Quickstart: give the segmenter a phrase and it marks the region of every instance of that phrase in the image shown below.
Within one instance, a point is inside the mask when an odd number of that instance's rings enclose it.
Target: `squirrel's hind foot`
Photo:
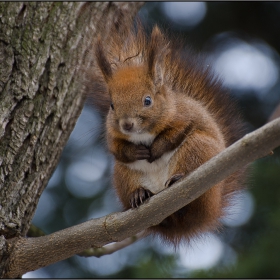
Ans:
[[[130,195],[130,202],[131,208],[136,208],[140,206],[142,204],[149,198],[154,195],[151,191],[142,187],[141,187],[136,190]]]

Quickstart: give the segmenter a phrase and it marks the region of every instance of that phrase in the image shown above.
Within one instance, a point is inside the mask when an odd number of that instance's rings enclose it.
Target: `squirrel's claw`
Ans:
[[[154,195],[152,192],[144,188],[140,187],[131,194],[130,202],[131,208],[137,208],[142,204],[149,198]]]
[[[166,181],[165,186],[166,188],[169,187],[183,177],[185,175],[182,173],[178,174],[175,174]]]

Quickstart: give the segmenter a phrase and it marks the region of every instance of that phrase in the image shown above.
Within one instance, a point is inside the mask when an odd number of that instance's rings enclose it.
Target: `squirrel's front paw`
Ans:
[[[150,158],[146,160],[150,163],[151,163],[160,158],[163,154],[164,153],[160,150],[157,150],[155,146],[152,146],[150,149]]]
[[[136,208],[140,206],[143,202],[149,198],[154,195],[152,192],[144,188],[141,187],[136,190],[130,195],[130,204],[132,208]]]
[[[136,145],[135,152],[135,159],[138,160],[142,160],[149,159],[150,157],[150,150],[146,147],[143,145],[138,145],[137,147]]]

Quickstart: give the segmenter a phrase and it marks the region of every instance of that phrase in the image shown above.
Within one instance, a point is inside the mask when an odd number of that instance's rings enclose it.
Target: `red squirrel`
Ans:
[[[132,24],[115,22],[105,42],[99,37],[95,46],[96,68],[90,74],[90,89],[95,105],[106,114],[106,137],[108,149],[115,157],[113,184],[124,209],[137,208],[152,196],[166,188],[171,187],[173,183],[191,172],[240,138],[243,127],[234,103],[219,81],[200,57],[170,41],[156,25],[153,29],[151,35],[147,36],[141,24],[131,28]],[[241,187],[242,170],[214,186],[200,197],[167,218],[158,225],[149,228],[148,232],[160,235],[163,239],[176,245],[181,241],[200,236],[202,233],[219,229],[220,220],[229,204],[232,194]]]

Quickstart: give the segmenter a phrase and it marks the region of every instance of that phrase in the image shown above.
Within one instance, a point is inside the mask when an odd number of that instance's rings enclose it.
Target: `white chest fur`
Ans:
[[[159,192],[165,188],[165,183],[169,178],[169,162],[171,158],[177,149],[166,153],[164,153],[162,157],[158,159],[151,163],[146,160],[139,160],[135,162],[128,164],[129,168],[140,171],[143,174],[141,180],[141,185],[145,188],[151,190],[155,194]],[[151,144],[155,138],[155,136],[151,134],[147,133],[140,134],[132,134],[129,140],[135,144],[151,145]]]
[[[169,161],[175,152],[175,150],[173,150],[173,151],[165,153],[162,157],[151,163],[150,163],[146,160],[139,160],[135,162],[128,164],[129,168],[137,170],[142,172],[141,184],[144,188],[148,189],[154,193],[155,194],[159,192],[165,188],[165,183],[169,178],[170,177],[169,172]]]
[[[137,144],[141,144],[148,145],[148,146],[152,143],[155,138],[155,136],[149,133],[144,133],[138,134],[134,133],[130,135],[129,140],[132,142],[137,145]]]

